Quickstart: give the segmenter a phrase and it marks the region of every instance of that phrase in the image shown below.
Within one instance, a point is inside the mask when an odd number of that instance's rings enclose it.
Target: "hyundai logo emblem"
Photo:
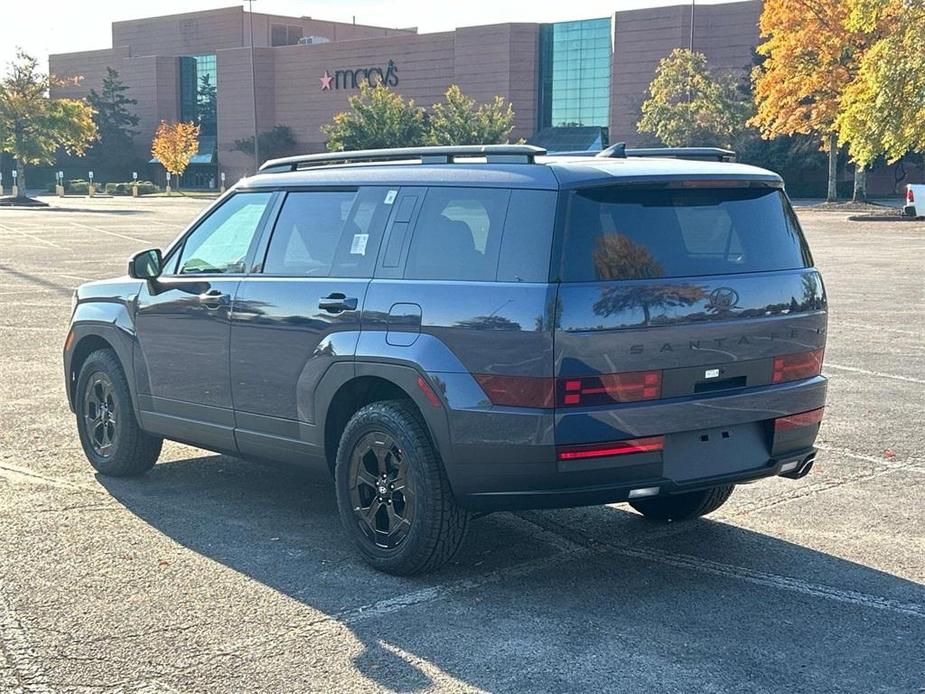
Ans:
[[[710,295],[710,304],[713,309],[720,310],[727,310],[735,307],[739,300],[739,295],[734,289],[727,287],[721,287],[712,291]]]

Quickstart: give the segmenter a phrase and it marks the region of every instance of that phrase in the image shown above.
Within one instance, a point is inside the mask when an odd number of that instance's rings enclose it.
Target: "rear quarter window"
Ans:
[[[495,279],[499,252],[510,194],[509,190],[478,188],[431,188],[427,193],[413,233],[405,271],[405,278],[418,279],[490,281]]]
[[[795,217],[782,190],[767,188],[725,188],[709,189],[605,187],[570,192],[562,258],[562,281],[572,282],[703,276],[786,270],[810,266],[811,259]]]

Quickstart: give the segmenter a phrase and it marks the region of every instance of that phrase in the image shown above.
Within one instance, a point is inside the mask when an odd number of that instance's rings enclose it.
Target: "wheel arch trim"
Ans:
[[[340,362],[332,364],[320,381],[315,393],[318,430],[328,461],[337,450],[329,451],[326,435],[330,406],[336,396],[346,386],[360,379],[372,377],[387,382],[401,391],[412,401],[420,413],[426,428],[439,453],[452,486],[452,465],[445,464],[452,453],[449,425],[445,403],[438,407],[433,404],[418,384],[418,379],[423,378],[426,384],[438,392],[424,372],[412,365],[370,361]]]

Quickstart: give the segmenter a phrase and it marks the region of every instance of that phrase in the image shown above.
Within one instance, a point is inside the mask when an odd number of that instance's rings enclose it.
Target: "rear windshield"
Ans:
[[[810,266],[811,260],[794,214],[781,190],[768,188],[670,189],[609,187],[575,191],[570,201],[566,224],[561,281],[571,282],[700,276],[784,270]]]

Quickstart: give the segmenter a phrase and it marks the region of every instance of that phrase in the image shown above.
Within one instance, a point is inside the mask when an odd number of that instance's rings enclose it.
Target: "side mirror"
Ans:
[[[128,266],[128,272],[129,276],[136,279],[153,280],[160,276],[162,269],[162,254],[160,249],[151,249],[137,253],[130,258]]]

